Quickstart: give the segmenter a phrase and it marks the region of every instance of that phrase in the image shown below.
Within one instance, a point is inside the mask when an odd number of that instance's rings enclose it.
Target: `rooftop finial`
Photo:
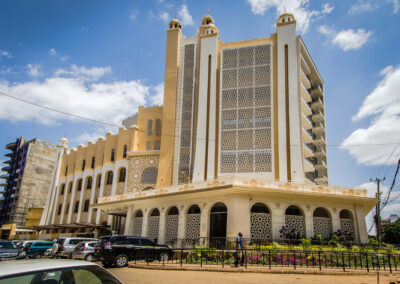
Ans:
[[[207,12],[207,14],[210,15],[210,9],[208,7]]]

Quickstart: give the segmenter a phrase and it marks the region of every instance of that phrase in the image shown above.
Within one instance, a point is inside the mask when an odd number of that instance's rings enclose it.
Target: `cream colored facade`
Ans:
[[[63,158],[58,185],[72,183],[72,192],[57,201],[47,225],[81,223],[101,224],[106,221],[116,231],[149,237],[163,243],[180,246],[202,243],[212,245],[212,241],[235,237],[240,230],[247,239],[266,240],[282,238],[280,231],[283,226],[296,231],[301,235],[310,237],[320,234],[325,238],[339,230],[353,233],[356,241],[367,242],[365,217],[377,201],[367,197],[365,190],[360,189],[328,186],[324,93],[324,83],[301,37],[296,35],[296,22],[293,15],[286,13],[278,18],[276,32],[269,37],[226,44],[219,40],[219,32],[210,14],[203,18],[198,34],[192,37],[184,37],[181,32],[181,24],[176,18],[170,22],[167,34],[164,100],[163,108],[139,108],[136,126],[128,129],[121,129],[119,134],[97,142],[95,147],[101,158],[97,173],[102,176],[98,193],[91,192],[89,212],[85,215],[80,206],[76,214],[72,212],[74,202],[85,200],[85,190],[76,195],[76,183],[87,176],[96,177],[92,172],[79,171],[83,159],[90,159],[89,145],[70,152]],[[127,169],[127,179],[123,185],[117,185],[116,179],[111,185],[104,185],[107,171],[113,171],[115,180],[121,166]],[[119,149],[126,142],[128,147],[127,157],[111,163],[107,158],[112,148]],[[118,142],[125,131],[129,134],[124,142]],[[56,206],[62,206],[61,215],[54,214]],[[73,172],[63,177],[67,165]],[[69,203],[69,214],[65,213],[64,206]]]

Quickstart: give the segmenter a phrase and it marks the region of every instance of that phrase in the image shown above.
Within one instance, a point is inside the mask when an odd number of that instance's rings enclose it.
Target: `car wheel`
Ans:
[[[165,262],[169,260],[169,256],[168,253],[161,253],[159,257],[160,261],[161,261]]]
[[[84,259],[86,260],[84,261],[87,261],[92,262],[93,260],[93,255],[91,254],[87,254],[89,255],[86,255]]]
[[[128,257],[126,256],[127,255],[122,254],[118,255],[115,259],[115,265],[118,267],[122,267],[127,266],[128,262]]]
[[[40,252],[36,252],[34,255],[35,260],[36,259],[40,259],[43,255],[44,254]]]

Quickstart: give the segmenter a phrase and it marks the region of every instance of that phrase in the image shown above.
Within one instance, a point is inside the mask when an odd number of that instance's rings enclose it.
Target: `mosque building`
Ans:
[[[296,20],[292,14],[284,13],[277,20],[275,33],[268,37],[236,42],[224,43],[219,38],[219,31],[210,15],[204,16],[197,35],[185,38],[181,33],[182,26],[179,20],[173,19],[169,24],[167,35],[164,92],[164,103],[162,107],[140,107],[136,116],[129,119],[116,135],[108,133],[106,137],[74,149],[65,148],[56,184],[50,194],[41,225],[50,233],[86,232],[107,225],[115,232],[149,237],[163,243],[180,246],[190,243],[210,244],[211,240],[225,240],[242,232],[245,239],[262,240],[280,239],[283,226],[306,237],[320,235],[325,239],[338,230],[353,233],[356,241],[367,242],[368,238],[365,217],[376,203],[376,199],[367,197],[366,190],[329,185],[325,116],[324,83],[301,37],[296,34]]]

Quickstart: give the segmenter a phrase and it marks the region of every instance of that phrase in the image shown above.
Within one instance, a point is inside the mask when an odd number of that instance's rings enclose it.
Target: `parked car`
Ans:
[[[25,249],[26,246],[31,243],[36,242],[41,240],[22,240],[24,241],[19,241],[17,245],[20,248]]]
[[[81,259],[88,261],[93,261],[94,257],[94,248],[97,243],[97,241],[87,241],[83,242],[80,242],[75,248],[72,254],[72,258]]]
[[[97,264],[76,260],[51,260],[32,260],[10,261],[1,264],[0,275],[0,284],[16,283],[21,284],[44,283],[48,284],[57,283],[87,283],[110,284],[124,284],[122,282],[109,272]]]
[[[54,243],[55,242],[43,241],[36,241],[38,242],[33,242],[27,245],[25,248],[26,255],[31,258],[40,258],[44,256],[46,251],[46,250],[51,249]]]
[[[5,260],[22,259],[26,257],[26,255],[23,249],[19,249],[13,242],[9,241],[0,241],[0,261]]]
[[[147,238],[134,236],[118,235],[111,236],[101,237],[95,248],[95,258],[100,260],[106,267],[114,265],[118,267],[126,266],[130,260],[140,260],[153,261],[155,260],[166,261],[171,258],[173,253],[171,248],[165,245],[160,245]]]
[[[55,243],[53,244],[52,251],[52,257],[71,258],[72,258],[72,254],[74,250],[78,243],[85,241],[98,241],[98,239],[91,238],[73,237],[64,237],[62,238],[58,238],[54,240]]]

